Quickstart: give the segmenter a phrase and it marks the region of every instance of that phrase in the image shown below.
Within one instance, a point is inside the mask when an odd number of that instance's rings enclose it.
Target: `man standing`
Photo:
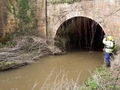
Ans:
[[[114,49],[115,49],[115,44],[114,40],[112,36],[108,36],[104,38],[103,41],[104,46],[105,44],[104,51],[105,51],[104,58],[106,65],[106,67],[110,67],[111,66],[110,63],[110,58],[112,54]]]

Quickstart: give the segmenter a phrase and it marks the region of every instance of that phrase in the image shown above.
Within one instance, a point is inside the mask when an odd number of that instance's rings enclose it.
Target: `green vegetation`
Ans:
[[[7,9],[9,12],[10,13],[14,15],[15,22],[15,26],[14,35],[30,35],[35,33],[37,28],[37,24],[36,13],[37,6],[36,5],[36,0],[18,0],[12,1],[14,0],[8,0],[8,5],[6,5]]]
[[[23,66],[29,63],[23,62],[25,63],[21,63],[19,60],[19,62],[15,61],[3,61],[1,62],[0,63],[0,71],[2,71],[16,68],[20,66]]]
[[[10,68],[14,66],[16,63],[12,62],[8,62],[4,61],[2,62],[0,62],[0,70],[5,70]]]
[[[12,14],[13,17],[14,15],[14,20],[12,20],[16,23],[14,24],[16,25],[12,24],[13,26],[11,27],[14,27],[12,31],[13,32],[7,32],[10,30],[4,31],[5,33],[5,38],[4,36],[1,40],[0,38],[0,48],[1,48],[7,45],[7,46],[11,44],[11,45],[15,45],[15,41],[9,41],[12,40],[14,38],[16,38],[16,36],[23,36],[32,35],[36,35],[37,33],[37,20],[36,15],[37,7],[36,0],[8,0],[8,3],[6,5],[7,10],[10,16]]]
[[[89,80],[85,82],[82,86],[80,90],[119,90],[120,87],[118,87],[120,86],[115,83],[116,80],[115,79],[111,74],[109,68],[105,68],[105,66],[101,66],[103,67],[96,69],[96,70],[91,76],[91,78],[87,79]]]

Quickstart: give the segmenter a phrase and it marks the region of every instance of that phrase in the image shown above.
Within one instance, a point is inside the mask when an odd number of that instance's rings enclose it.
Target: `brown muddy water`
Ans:
[[[84,82],[90,75],[92,71],[99,67],[103,64],[103,53],[101,52],[94,52],[90,53],[87,51],[73,51],[63,55],[53,56],[49,56],[42,58],[34,63],[33,63],[30,65],[25,66],[14,70],[4,71],[5,72],[0,72],[0,90],[41,90],[41,88],[50,86],[52,83],[58,80],[58,81],[65,76],[64,79],[72,80],[76,81],[77,80],[80,84]],[[79,76],[79,80],[78,78]],[[45,90],[44,88],[43,90]]]

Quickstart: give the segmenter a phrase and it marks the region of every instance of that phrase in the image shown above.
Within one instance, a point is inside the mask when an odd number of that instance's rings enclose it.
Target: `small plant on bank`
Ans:
[[[87,82],[84,83],[89,87],[90,90],[95,90],[97,87],[98,86],[96,81],[93,79],[89,78]]]
[[[6,70],[12,68],[14,68],[12,67],[16,64],[14,62],[10,62],[2,61],[4,62],[0,62],[0,70]]]

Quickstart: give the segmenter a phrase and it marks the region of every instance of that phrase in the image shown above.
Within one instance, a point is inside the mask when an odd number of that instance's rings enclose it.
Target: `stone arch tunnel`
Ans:
[[[102,50],[104,45],[103,46],[102,40],[105,34],[104,31],[100,25],[95,21],[89,18],[85,17],[80,17],[81,16],[77,17],[74,17],[67,20],[62,23],[59,27],[56,33],[55,38],[55,42],[56,40],[55,45],[59,47],[61,48],[59,49],[69,50],[73,49],[82,50],[88,50],[93,51],[98,50]]]

